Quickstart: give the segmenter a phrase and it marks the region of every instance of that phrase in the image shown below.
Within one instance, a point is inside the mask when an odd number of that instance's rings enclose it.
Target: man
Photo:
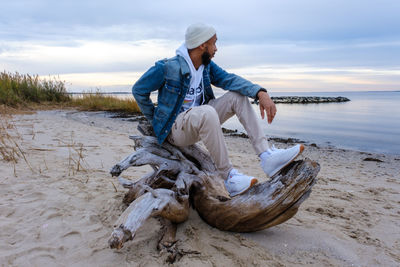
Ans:
[[[260,113],[263,120],[266,112],[268,123],[272,123],[276,113],[275,105],[264,88],[234,74],[228,73],[211,61],[217,50],[216,44],[217,38],[215,28],[199,23],[188,27],[185,36],[185,42],[176,51],[176,57],[159,61],[142,76],[132,88],[132,92],[142,112],[152,124],[159,143],[162,144],[165,140],[177,146],[188,146],[201,140],[208,150],[217,168],[220,175],[225,181],[225,186],[231,196],[241,194],[257,183],[258,179],[243,174],[233,168],[229,158],[221,127],[221,124],[234,115],[238,117],[248,134],[254,149],[261,160],[261,167],[270,178],[297,157],[304,149],[304,145],[297,145],[288,149],[280,149],[270,148],[267,140],[257,120],[255,112],[251,106],[248,97],[259,100]],[[216,100],[210,84],[229,91]],[[155,108],[150,98],[150,92],[158,90],[158,106]]]

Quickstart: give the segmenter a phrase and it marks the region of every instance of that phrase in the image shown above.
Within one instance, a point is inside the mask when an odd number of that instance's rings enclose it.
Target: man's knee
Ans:
[[[218,114],[216,110],[212,106],[208,105],[203,105],[201,109],[201,115],[203,122],[207,123],[208,124],[214,124],[218,125],[220,124]]]

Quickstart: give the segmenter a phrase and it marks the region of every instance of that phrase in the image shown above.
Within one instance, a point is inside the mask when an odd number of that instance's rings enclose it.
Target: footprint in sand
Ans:
[[[25,195],[23,195],[20,203],[30,203],[38,201],[42,201],[46,199],[47,195],[41,192],[32,192],[34,193],[29,193]]]
[[[56,257],[52,254],[55,254],[56,250],[56,248],[38,246],[40,247],[36,247],[29,249],[28,249],[17,254],[16,261],[12,263],[18,266],[25,266],[28,262],[30,266],[56,266],[57,264]]]
[[[76,231],[71,231],[60,237],[63,239],[63,243],[72,244],[77,244],[81,243],[82,239],[82,236],[80,232]]]

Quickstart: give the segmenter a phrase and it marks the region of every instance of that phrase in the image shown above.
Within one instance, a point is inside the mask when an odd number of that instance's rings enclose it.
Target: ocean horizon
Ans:
[[[309,143],[314,143],[320,146],[333,146],[339,148],[368,152],[381,153],[386,153],[400,155],[400,91],[366,91],[364,92],[301,92],[291,93],[273,92],[269,94],[272,96],[289,96],[293,95],[302,96],[317,96],[334,97],[341,96],[349,98],[352,101],[337,103],[302,104],[277,104],[277,114],[272,124],[268,124],[265,120],[261,122],[266,135],[271,137],[296,138]],[[232,118],[223,124],[225,127],[238,129],[238,131],[245,131],[236,118]],[[254,105],[255,111],[259,114],[258,106]]]
[[[366,152],[385,153],[400,155],[400,91],[356,91],[346,92],[270,92],[271,97],[284,96],[310,96],[333,97],[342,96],[348,98],[352,101],[339,103],[299,104],[276,104],[278,112],[272,124],[267,124],[266,120],[262,121],[259,115],[259,109],[257,105],[253,105],[265,133],[269,137],[294,138],[301,140],[307,143],[314,143],[319,146],[329,146]],[[244,132],[246,132],[236,117],[232,117],[221,126]],[[107,92],[103,94],[115,95],[122,98],[131,97],[131,92]],[[224,90],[216,89],[215,93],[216,97],[223,94]],[[151,96],[156,101],[156,93]],[[78,95],[83,93],[72,93]]]

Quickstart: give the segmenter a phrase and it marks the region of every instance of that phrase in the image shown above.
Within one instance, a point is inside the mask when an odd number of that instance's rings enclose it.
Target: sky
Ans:
[[[361,91],[400,90],[400,0],[334,0],[281,0],[211,1],[207,0],[195,1],[153,0],[149,1],[123,0],[105,1],[71,0],[67,1],[33,0],[0,0],[1,11],[0,22],[0,71],[37,74],[44,78],[55,77],[64,81],[69,91],[129,91],[136,80],[158,60],[174,56],[176,49],[183,43],[186,27],[193,23],[201,22],[211,25],[216,29],[218,50],[213,60],[224,69],[239,75],[272,91],[280,92],[313,91]]]

